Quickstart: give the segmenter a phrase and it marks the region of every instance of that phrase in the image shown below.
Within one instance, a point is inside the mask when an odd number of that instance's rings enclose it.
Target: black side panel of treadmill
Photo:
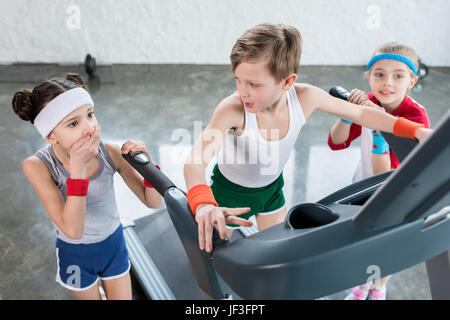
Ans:
[[[200,250],[198,243],[198,226],[192,214],[184,193],[180,190],[176,188],[171,188],[165,193],[164,198],[165,203],[174,226],[183,245],[191,265],[192,269],[200,288],[211,297],[214,299],[223,299],[225,295],[223,286],[217,276],[212,264],[212,255]]]
[[[383,137],[384,137],[393,151],[400,163],[404,162],[403,161],[412,150],[418,145],[418,141],[413,140],[411,139],[394,136],[392,133],[384,132],[382,132]]]
[[[304,229],[290,229],[281,224],[262,231],[247,238],[239,240],[217,250],[214,254],[215,269],[228,284],[232,290],[245,299],[313,299],[340,291],[367,282],[377,269],[380,277],[395,273],[427,260],[449,249],[450,243],[450,219],[444,219],[425,229],[421,220],[399,226],[367,233],[359,231],[350,218],[343,217],[327,225]],[[350,206],[339,205],[329,207],[334,212]]]
[[[341,189],[333,193],[318,201],[319,204],[328,205],[332,203],[354,204],[353,202],[365,194],[369,191],[370,197],[373,193],[372,188],[378,189],[393,172],[394,171],[389,171],[381,174],[370,177],[352,184]],[[364,203],[359,203],[356,205],[361,205]]]

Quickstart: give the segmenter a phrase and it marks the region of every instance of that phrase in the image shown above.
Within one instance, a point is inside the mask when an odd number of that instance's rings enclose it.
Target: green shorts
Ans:
[[[213,192],[216,202],[222,207],[234,208],[247,207],[251,208],[250,212],[237,216],[247,220],[252,216],[256,214],[267,215],[279,211],[285,204],[285,200],[283,192],[284,181],[282,172],[276,180],[267,186],[255,188],[250,188],[241,186],[230,181],[220,173],[217,163],[213,170],[211,178],[212,182],[211,188]],[[231,224],[227,225],[233,227],[238,227],[237,225]]]

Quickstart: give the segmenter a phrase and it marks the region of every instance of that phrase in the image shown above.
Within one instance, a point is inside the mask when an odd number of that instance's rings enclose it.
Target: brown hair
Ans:
[[[399,42],[389,42],[384,44],[377,48],[372,57],[379,54],[383,54],[388,53],[401,55],[407,58],[413,62],[417,69],[418,71],[419,69],[419,60],[417,55],[414,49],[411,47],[407,45],[403,44]],[[415,76],[413,72],[411,71],[412,75]]]
[[[33,90],[27,89],[22,89],[16,92],[12,100],[12,106],[15,113],[22,119],[26,121],[29,121],[33,124],[36,117],[43,108],[54,98],[65,91],[79,87],[85,88],[82,77],[78,74],[74,73],[67,73],[62,77],[54,78],[45,81],[37,85]]]
[[[232,49],[230,57],[233,73],[240,63],[252,61],[267,57],[268,59],[268,68],[277,81],[280,81],[289,74],[298,72],[300,62],[302,47],[302,34],[294,27],[281,24],[264,23],[256,26],[246,31],[236,42]]]

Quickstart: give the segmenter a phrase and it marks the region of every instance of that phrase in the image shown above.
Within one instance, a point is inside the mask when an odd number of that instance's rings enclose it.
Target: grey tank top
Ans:
[[[86,200],[86,212],[84,230],[83,235],[81,239],[72,239],[66,236],[57,226],[52,220],[52,222],[55,228],[56,236],[65,242],[76,244],[86,244],[99,242],[105,239],[115,231],[120,224],[120,218],[118,208],[116,202],[113,184],[113,176],[116,170],[112,161],[109,156],[105,147],[101,141],[97,157],[99,162],[99,167],[96,173],[89,180],[88,194]],[[59,189],[64,199],[67,200],[66,187],[66,181],[70,176],[61,163],[56,157],[52,149],[51,144],[36,152],[35,155],[44,162],[51,172],[54,182]]]

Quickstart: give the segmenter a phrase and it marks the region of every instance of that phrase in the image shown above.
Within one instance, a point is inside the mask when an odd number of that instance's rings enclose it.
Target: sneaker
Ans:
[[[359,286],[354,288],[353,288],[349,295],[346,296],[344,300],[366,300],[369,294],[369,290],[363,287]]]

